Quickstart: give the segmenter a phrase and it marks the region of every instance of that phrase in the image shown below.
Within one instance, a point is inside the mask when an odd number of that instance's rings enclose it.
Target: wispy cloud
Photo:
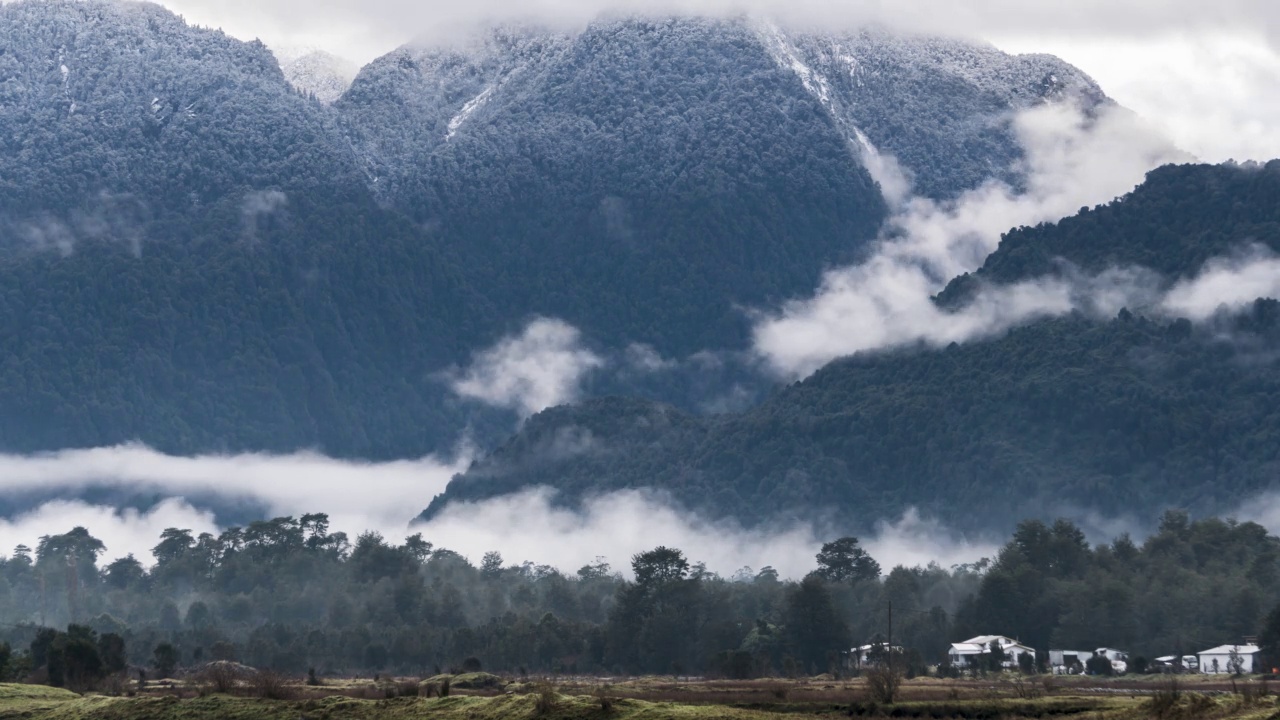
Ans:
[[[1195,320],[1204,320],[1223,310],[1231,311],[1250,304],[1258,298],[1280,298],[1280,259],[1265,248],[1255,247],[1240,255],[1212,260],[1194,277],[1180,282],[1173,286],[1164,297],[1160,306],[1166,313]]]
[[[582,379],[593,370],[603,367],[605,361],[583,345],[580,331],[562,320],[539,318],[529,323],[519,335],[505,338],[490,348],[476,354],[471,365],[464,370],[450,374],[451,388],[460,396],[477,400],[493,406],[512,409],[527,417],[544,409],[569,402],[577,398]]]
[[[836,532],[801,523],[762,529],[746,529],[731,520],[710,521],[671,505],[661,494],[635,490],[616,492],[589,499],[577,510],[554,505],[554,490],[536,487],[521,493],[480,502],[452,504],[431,521],[413,528],[476,560],[487,550],[499,550],[508,561],[533,560],[572,570],[602,555],[623,567],[633,554],[662,544],[683,549],[692,560],[704,562],[710,570],[727,575],[746,565],[757,569],[770,564],[786,577],[799,578],[816,567],[815,555],[824,541],[834,539]],[[862,539],[865,547],[885,567],[926,564],[935,561],[945,566],[972,561],[995,554],[996,545],[954,535],[939,523],[920,518],[913,509],[900,518],[878,523],[875,533]]]
[[[145,512],[132,509],[121,509],[74,500],[52,501],[10,519],[0,518],[0,556],[22,544],[34,548],[41,536],[66,532],[76,527],[84,527],[105,544],[107,560],[131,554],[147,565],[155,561],[150,551],[158,542],[160,534],[164,529],[172,527],[188,529],[197,535],[206,532],[215,534],[220,530],[211,512],[199,510],[179,499],[165,499]]]
[[[161,529],[177,527],[216,534],[227,525],[192,497],[252,498],[263,504],[271,515],[299,515],[309,512],[329,512],[333,528],[352,534],[374,529],[395,540],[414,531],[477,562],[486,551],[499,550],[508,561],[546,563],[570,572],[604,555],[622,569],[632,554],[663,544],[684,549],[690,557],[727,576],[744,565],[758,568],[770,564],[789,577],[800,577],[814,567],[814,556],[822,543],[835,537],[835,529],[800,523],[761,529],[746,529],[731,520],[709,520],[679,508],[659,493],[640,490],[621,491],[590,498],[577,510],[554,504],[555,491],[542,487],[474,503],[453,503],[429,522],[409,523],[458,468],[432,459],[391,463],[350,463],[312,455],[270,456],[263,455],[171,457],[140,447],[120,447],[32,456],[0,456],[0,491],[11,497],[36,489],[73,495],[91,488],[120,487],[163,498],[146,510],[122,509],[75,499],[56,499],[43,502],[0,522],[0,554],[22,543],[33,547],[39,537],[83,526],[106,543],[105,561],[131,553],[148,564]],[[994,544],[961,537],[911,511],[899,519],[882,521],[863,543],[883,565],[968,562],[995,553]]]
[[[972,302],[955,312],[941,309],[930,300],[952,277],[976,269],[997,246],[1002,233],[1014,227],[1057,220],[1086,206],[1107,202],[1133,189],[1155,165],[1186,158],[1124,109],[1105,109],[1094,119],[1070,105],[1044,105],[1019,114],[1014,126],[1025,153],[1026,188],[1021,192],[1000,183],[991,182],[953,202],[942,203],[920,198],[910,200],[890,223],[874,255],[860,265],[828,272],[813,297],[786,303],[781,309],[759,313],[753,332],[754,348],[773,370],[783,376],[804,376],[840,356],[919,343],[940,345],[982,337],[1036,317],[1067,312],[1076,306],[1070,283],[1037,281],[984,289]]]
[[[468,461],[465,450],[456,461],[434,458],[377,463],[339,461],[312,453],[285,455],[253,454],[182,457],[163,454],[146,447],[134,445],[59,452],[32,456],[0,455],[0,493],[15,502],[23,496],[48,497],[53,496],[72,497],[91,489],[117,489],[169,498],[219,498],[251,502],[274,516],[323,510],[330,513],[336,528],[357,532],[367,529],[398,531],[409,523]],[[190,506],[162,508],[161,516],[175,514],[190,518]],[[45,512],[85,512],[84,506],[45,506]],[[139,517],[122,516],[122,521],[137,524]],[[44,532],[62,532],[69,528],[46,527]],[[37,515],[25,521],[27,527],[45,515]]]

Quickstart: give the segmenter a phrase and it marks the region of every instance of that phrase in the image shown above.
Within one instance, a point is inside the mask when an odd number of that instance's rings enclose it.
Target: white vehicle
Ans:
[[[1113,673],[1118,674],[1124,674],[1127,670],[1129,657],[1126,652],[1110,648],[1103,647],[1095,650],[1093,654],[1097,657],[1105,657],[1111,664]]]

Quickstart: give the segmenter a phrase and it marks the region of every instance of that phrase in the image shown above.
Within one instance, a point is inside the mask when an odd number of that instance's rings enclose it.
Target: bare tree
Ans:
[[[891,647],[886,658],[873,664],[863,674],[866,679],[868,690],[873,700],[877,702],[889,704],[896,702],[904,677],[901,667],[901,659]]]

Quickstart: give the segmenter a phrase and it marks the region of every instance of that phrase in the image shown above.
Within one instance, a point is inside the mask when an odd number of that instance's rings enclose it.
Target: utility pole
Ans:
[[[893,627],[893,619],[892,602],[888,601],[888,625],[887,640],[889,648],[890,656],[892,656],[893,643],[892,639]]]

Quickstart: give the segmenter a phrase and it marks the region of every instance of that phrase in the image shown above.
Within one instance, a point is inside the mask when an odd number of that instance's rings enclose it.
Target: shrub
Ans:
[[[1086,661],[1086,670],[1092,675],[1109,676],[1113,674],[1113,667],[1109,658],[1099,655],[1095,655]]]
[[[250,685],[254,696],[262,699],[285,700],[293,699],[297,694],[295,690],[289,683],[285,676],[272,670],[263,669],[253,675]]]
[[[154,648],[153,655],[153,663],[162,678],[166,678],[172,675],[179,661],[179,655],[177,649],[171,644],[166,642],[158,645]]]
[[[903,680],[902,673],[891,663],[884,663],[873,666],[864,672],[869,692],[873,700],[881,703],[892,704],[896,699]]]
[[[199,681],[213,693],[230,693],[243,681],[247,679],[252,673],[249,669],[236,663],[225,661],[215,661],[206,665],[199,674]]]
[[[535,711],[537,716],[543,716],[550,715],[556,708],[558,701],[558,696],[554,687],[549,683],[544,682],[539,684],[536,689],[535,704]]]
[[[1169,680],[1156,690],[1146,705],[1149,716],[1158,720],[1176,717],[1181,696],[1180,688],[1176,676],[1171,676]]]
[[[420,692],[420,688],[417,682],[410,680],[397,682],[397,691],[399,696],[404,697],[409,697],[418,696]]]

